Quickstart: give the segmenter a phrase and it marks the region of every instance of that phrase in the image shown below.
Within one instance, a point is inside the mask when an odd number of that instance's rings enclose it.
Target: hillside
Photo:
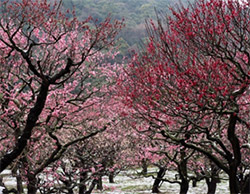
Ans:
[[[120,34],[121,42],[120,40],[121,47],[121,51],[124,55],[130,49],[135,47],[142,40],[146,37],[145,28],[145,20],[149,18],[155,18],[155,9],[164,13],[168,11],[168,6],[174,6],[179,2],[174,0],[63,0],[63,5],[66,9],[70,9],[75,8],[76,14],[79,18],[83,19],[91,15],[92,17],[101,21],[109,14],[111,14],[111,17],[115,19],[120,19],[124,18],[126,26]],[[185,4],[187,2],[183,0],[181,2]]]

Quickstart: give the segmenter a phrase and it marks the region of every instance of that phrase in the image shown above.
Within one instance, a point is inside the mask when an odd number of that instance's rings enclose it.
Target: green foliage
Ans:
[[[125,24],[126,26],[119,35],[120,42],[118,42],[120,53],[117,60],[122,59],[122,56],[128,56],[129,51],[139,48],[138,47],[141,43],[146,41],[147,34],[145,28],[145,20],[149,19],[156,19],[156,15],[155,10],[156,10],[164,14],[169,12],[169,7],[174,6],[180,2],[187,5],[187,0],[182,0],[178,1],[172,0],[63,0],[63,7],[70,10],[75,9],[76,15],[79,19],[84,19],[91,16],[101,22],[110,14],[112,18],[120,20],[125,19]]]
[[[125,47],[129,46],[133,46],[134,44],[138,44],[142,38],[146,36],[145,31],[145,19],[150,18],[155,19],[156,15],[155,13],[155,9],[160,11],[167,12],[169,6],[174,4],[175,0],[64,0],[63,5],[66,9],[70,9],[74,8],[77,16],[81,19],[88,17],[90,15],[99,21],[103,21],[107,16],[109,14],[111,14],[111,17],[115,19],[125,19],[126,28],[121,35],[123,39],[122,43],[122,50],[124,51]]]
[[[80,17],[85,17],[91,14],[95,18],[102,20],[111,12],[113,18],[118,19],[125,18],[127,26],[129,27],[143,23],[146,17],[155,18],[154,7],[158,10],[166,11],[169,5],[173,4],[174,0],[65,0],[63,2],[64,6],[71,9],[75,7],[77,15]]]

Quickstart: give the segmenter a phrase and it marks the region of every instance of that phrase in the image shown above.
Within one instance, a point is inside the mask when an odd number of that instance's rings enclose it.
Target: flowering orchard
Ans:
[[[180,6],[172,10],[171,16],[162,17],[159,13],[157,22],[147,21],[147,28],[149,40],[144,51],[135,55],[132,62],[126,70],[126,76],[121,76],[117,84],[126,105],[135,109],[134,117],[140,117],[152,125],[151,130],[161,134],[167,143],[180,146],[180,151],[188,157],[192,152],[206,158],[214,165],[229,175],[230,193],[249,193],[249,159],[250,100],[250,93],[249,89],[250,81],[250,16],[249,1],[219,0],[201,0],[191,4],[186,8]],[[187,193],[188,184],[182,192]],[[195,161],[194,157],[184,158],[190,160]]]
[[[147,20],[148,41],[143,51],[136,53],[127,65],[109,64],[114,60],[116,53],[115,43],[117,35],[124,25],[122,21],[117,21],[107,17],[105,21],[97,21],[90,17],[83,21],[78,20],[73,11],[61,11],[62,1],[24,0],[15,2],[6,0],[0,4],[0,125],[0,172],[8,168],[16,178],[17,186],[14,192],[22,193],[26,184],[28,193],[73,193],[90,194],[95,188],[102,189],[102,176],[109,176],[110,183],[118,172],[127,168],[143,166],[141,174],[151,176],[147,171],[147,165],[157,166],[159,170],[152,185],[152,192],[158,192],[162,181],[180,184],[180,193],[187,193],[191,180],[194,184],[205,178],[208,188],[208,193],[215,193],[221,170],[229,176],[230,193],[250,193],[250,148],[249,144],[250,94],[250,10],[248,1],[224,0],[205,0],[197,1],[187,7],[180,6],[171,9],[172,14],[165,16],[158,14],[158,21]],[[170,169],[176,172],[175,177],[165,177],[165,172]],[[0,185],[4,187],[6,193],[10,191],[1,178]]]
[[[110,98],[109,86],[113,84],[113,78],[115,65],[111,65],[107,62],[114,57],[113,47],[117,33],[122,29],[123,23],[119,21],[113,21],[109,18],[102,22],[95,21],[91,17],[81,22],[71,13],[73,17],[69,18],[61,10],[61,0],[51,4],[45,0],[30,1],[24,0],[19,2],[5,1],[1,2],[0,37],[0,59],[1,63],[0,72],[0,99],[1,103],[0,118],[0,172],[10,166],[14,175],[22,179],[18,187],[21,193],[22,181],[26,181],[28,193],[35,193],[41,184],[50,185],[43,182],[47,180],[38,178],[41,173],[48,172],[52,165],[60,164],[60,158],[65,155],[66,151],[76,143],[81,143],[112,126],[115,121],[114,115],[107,108]],[[60,181],[66,180],[66,175]]]

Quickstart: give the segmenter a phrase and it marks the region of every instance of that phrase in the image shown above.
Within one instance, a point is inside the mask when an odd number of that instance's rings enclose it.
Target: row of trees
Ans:
[[[110,17],[98,24],[90,17],[82,21],[78,20],[72,12],[73,17],[69,18],[61,10],[62,1],[53,3],[38,0],[32,1],[23,0],[17,2],[7,1],[1,2],[0,37],[0,59],[1,63],[0,70],[0,99],[1,103],[0,118],[0,172],[9,167],[17,178],[17,192],[21,193],[23,180],[27,183],[28,193],[36,193],[39,188],[41,193],[62,192],[72,192],[77,185],[80,193],[90,193],[92,189],[86,189],[86,182],[95,178],[97,169],[103,168],[103,171],[112,167],[107,160],[113,149],[112,142],[108,143],[107,137],[91,139],[99,133],[111,128],[118,122],[112,108],[115,104],[110,96],[115,73],[116,66],[108,64],[109,58],[115,57],[112,48],[115,43],[115,38],[124,24],[119,21],[111,21]],[[100,151],[106,147],[111,147],[106,153]],[[92,172],[93,176],[89,177],[88,172]],[[61,187],[56,186],[60,181]],[[93,185],[97,184],[94,180]]]
[[[211,177],[205,177],[215,179],[218,175],[218,169],[223,171],[229,176],[230,193],[249,193],[250,182],[249,177],[249,119],[249,114],[250,54],[249,2],[245,2],[230,0],[225,1],[219,0],[203,0],[191,5],[187,8],[181,7],[172,10],[172,16],[158,16],[158,23],[148,21],[147,27],[149,42],[145,50],[134,56],[133,62],[129,65],[126,76],[121,77],[120,81],[122,86],[119,93],[124,97],[124,102],[135,110],[134,117],[142,118],[150,124],[149,130],[162,136],[154,138],[157,142],[161,141],[158,152],[164,154],[166,159],[175,163],[181,180],[181,193],[187,193],[189,179],[187,171],[191,170],[198,173],[208,171]],[[162,142],[167,146],[161,150]],[[174,147],[174,151],[170,150]]]
[[[168,16],[159,15],[156,23],[149,20],[146,25],[149,40],[140,53],[136,53],[127,65],[108,63],[115,59],[117,53],[114,47],[117,35],[123,26],[123,22],[107,18],[102,22],[98,22],[90,17],[82,21],[77,18],[74,12],[68,13],[61,10],[62,1],[49,3],[45,0],[23,0],[19,2],[3,1],[1,5],[0,34],[0,127],[0,173],[9,167],[17,181],[17,187],[14,192],[23,193],[23,181],[27,184],[28,193],[72,193],[76,190],[82,194],[90,194],[96,185],[102,190],[102,176],[109,176],[111,183],[116,174],[125,168],[140,165],[144,167],[142,174],[146,174],[146,165],[154,165],[160,168],[151,191],[158,192],[161,180],[180,184],[180,193],[187,193],[190,181],[196,182],[205,179],[208,186],[208,193],[214,193],[219,179],[219,173],[223,171],[228,174],[231,193],[249,193],[250,178],[249,171],[249,130],[250,126],[249,119],[250,50],[249,3],[230,0],[202,0],[188,6],[171,9],[172,14]],[[167,169],[176,170],[177,177],[163,177]],[[5,193],[12,192],[6,188]],[[1,186],[6,186],[0,181]]]

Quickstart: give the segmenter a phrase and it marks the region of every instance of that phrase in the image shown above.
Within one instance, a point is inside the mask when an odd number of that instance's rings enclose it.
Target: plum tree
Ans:
[[[0,124],[1,128],[0,137],[0,173],[10,165],[22,166],[22,170],[27,172],[28,186],[29,193],[36,193],[36,175],[43,171],[46,167],[60,158],[69,147],[78,142],[83,141],[107,129],[113,118],[104,115],[105,104],[109,98],[108,86],[113,82],[112,74],[114,66],[107,63],[107,59],[114,57],[112,48],[117,34],[123,26],[123,21],[112,21],[109,17],[104,21],[98,23],[90,17],[80,22],[72,11],[73,18],[66,17],[67,13],[61,11],[61,1],[49,2],[45,0],[39,0],[29,1],[25,0],[14,2],[6,0],[0,3],[1,8],[0,31],[0,103]],[[78,136],[74,136],[77,132]]]
[[[249,166],[249,150],[248,146],[249,138],[249,97],[250,72],[249,57],[250,45],[249,38],[250,32],[249,21],[249,1],[219,0],[202,1],[191,4],[187,7],[178,7],[172,10],[172,15],[164,17],[158,16],[158,22],[148,21],[147,26],[149,41],[144,52],[136,54],[127,71],[127,75],[120,78],[118,84],[125,103],[130,106],[149,122],[154,123],[154,129],[167,139],[186,148],[192,149],[204,155],[221,169],[228,174],[231,193],[249,193],[249,177],[247,173]]]

